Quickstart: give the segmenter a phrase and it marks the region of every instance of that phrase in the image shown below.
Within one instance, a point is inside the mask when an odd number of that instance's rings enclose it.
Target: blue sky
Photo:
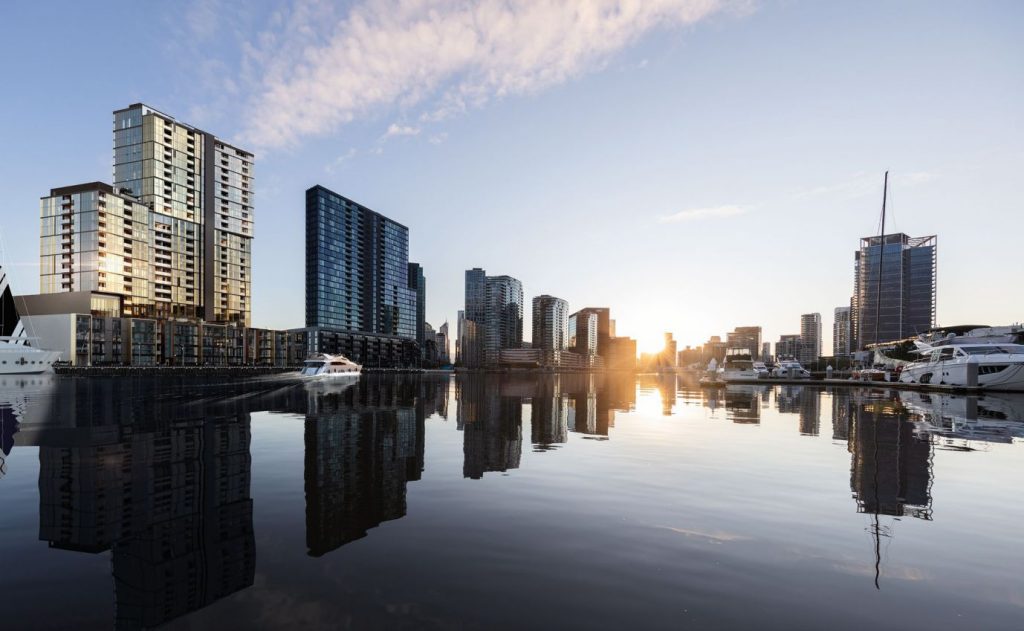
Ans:
[[[914,235],[939,234],[938,323],[1001,323],[1024,320],[1021,174],[1024,169],[1024,4],[1017,2],[726,2],[682,0],[544,2],[363,2],[223,3],[208,0],[189,3],[7,3],[0,21],[0,48],[6,94],[0,105],[0,233],[17,292],[38,291],[38,199],[52,187],[111,178],[111,111],[139,100],[257,152],[253,324],[284,329],[303,325],[303,190],[319,183],[410,226],[411,258],[424,265],[428,280],[427,318],[435,327],[461,308],[463,270],[476,266],[522,279],[526,295],[555,294],[578,306],[611,306],[620,333],[640,338],[642,350],[655,350],[663,331],[673,331],[681,344],[696,344],[739,325],[761,324],[769,341],[799,330],[799,314],[820,311],[829,330],[834,307],[848,303],[857,239],[877,231],[883,171],[890,170],[894,228]]]

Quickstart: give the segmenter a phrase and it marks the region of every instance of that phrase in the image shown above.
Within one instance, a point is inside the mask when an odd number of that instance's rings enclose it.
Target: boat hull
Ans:
[[[900,383],[927,385],[934,385],[1004,391],[1024,392],[1024,362],[997,362],[979,363],[978,367],[977,384],[969,384],[968,375],[968,364],[963,362],[932,363],[906,366],[900,376]],[[998,370],[993,370],[990,366],[1006,366]]]
[[[10,344],[0,350],[0,375],[37,374],[53,371],[53,363],[60,360],[60,353],[55,351],[45,351],[40,349]]]
[[[740,373],[730,374],[725,372],[721,377],[721,380],[727,383],[755,383],[766,377],[759,373],[750,374]]]
[[[336,372],[334,373],[324,373],[309,375],[302,373],[300,375],[308,379],[357,379],[361,376],[361,372]]]

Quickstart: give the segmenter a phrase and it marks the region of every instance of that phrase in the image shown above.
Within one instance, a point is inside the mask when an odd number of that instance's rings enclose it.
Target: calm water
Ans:
[[[0,484],[0,581],[4,628],[285,628],[873,628],[1021,629],[1024,624],[1024,490],[1024,398],[1019,396],[951,397],[873,389],[744,386],[704,393],[680,377],[623,379],[584,377],[364,377],[355,386],[312,386],[281,377],[226,384],[118,379],[0,379],[0,437],[4,451]]]

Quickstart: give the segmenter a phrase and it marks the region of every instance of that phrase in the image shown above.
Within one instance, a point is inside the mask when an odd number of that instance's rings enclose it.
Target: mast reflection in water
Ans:
[[[669,628],[686,617],[696,626],[753,626],[768,615],[781,626],[856,626],[883,620],[912,626],[946,621],[953,609],[977,627],[1014,627],[1024,594],[1003,580],[1024,562],[1013,543],[1023,510],[1004,501],[1024,434],[1024,396],[950,396],[886,390],[747,385],[701,391],[687,376],[530,375],[395,376],[370,374],[348,384],[302,382],[284,377],[212,385],[192,380],[27,378],[0,382],[0,437],[5,530],[0,546],[6,569],[0,580],[12,611],[29,626],[96,626],[105,617],[116,628],[145,628],[173,622],[191,627],[320,625],[514,627],[550,626],[568,612],[573,626],[617,628],[630,624]],[[941,520],[933,510],[936,470],[944,478]],[[520,590],[535,606],[519,608],[500,595]],[[53,576],[54,588],[40,591],[42,576]],[[941,465],[970,457],[971,467]],[[972,537],[944,538],[945,529]]]

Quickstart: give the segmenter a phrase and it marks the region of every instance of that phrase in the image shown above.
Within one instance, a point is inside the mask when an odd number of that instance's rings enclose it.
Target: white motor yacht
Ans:
[[[767,377],[767,371],[758,369],[753,361],[751,352],[746,349],[728,349],[719,372],[720,379],[728,383],[741,382],[753,382]]]
[[[953,337],[933,344],[921,342],[917,351],[923,358],[904,366],[899,379],[901,383],[960,387],[976,387],[982,389],[1009,391],[1024,391],[1024,345],[1012,343],[986,343]]]
[[[5,271],[0,266],[0,374],[35,374],[52,370],[53,363],[60,359],[60,353],[56,351],[47,351],[32,344],[38,340],[28,336],[17,310]]]
[[[35,374],[50,371],[54,363],[60,359],[60,353],[55,351],[48,351],[29,345],[30,340],[36,339],[20,336],[0,336],[0,374]]]
[[[309,358],[305,362],[299,374],[304,377],[356,377],[360,375],[362,366],[341,355],[322,354]]]
[[[792,358],[780,359],[778,365],[772,370],[772,377],[782,379],[811,379],[811,373],[800,364],[800,362]]]

